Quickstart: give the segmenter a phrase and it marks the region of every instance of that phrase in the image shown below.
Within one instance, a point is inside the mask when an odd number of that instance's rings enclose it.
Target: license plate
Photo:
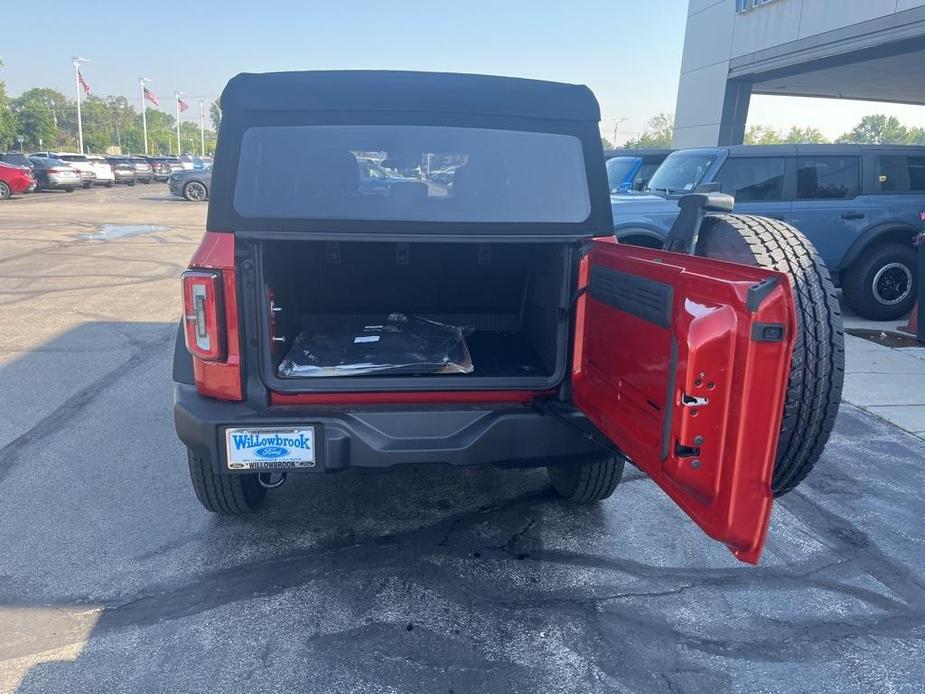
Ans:
[[[283,470],[297,468],[310,468],[316,465],[315,448],[315,426],[290,428],[230,428],[225,430],[227,466],[230,470]]]

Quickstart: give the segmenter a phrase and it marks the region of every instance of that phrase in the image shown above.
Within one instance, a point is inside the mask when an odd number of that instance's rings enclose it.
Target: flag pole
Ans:
[[[78,140],[79,152],[83,155],[84,151],[82,128],[81,103],[81,87],[79,77],[79,65],[84,62],[89,62],[81,57],[73,56],[72,61],[75,72],[76,105],[77,109]]]
[[[180,96],[181,92],[175,90],[176,108],[176,125],[177,147],[177,154],[178,158],[181,154],[181,150],[180,123]]]
[[[144,78],[140,78],[139,82],[141,89],[141,110],[143,125],[143,133],[145,154],[148,155],[148,142],[147,137],[146,114],[145,93],[144,95],[145,86],[144,88],[145,82]]]
[[[149,152],[148,145],[147,127],[146,123],[145,84],[151,81],[150,79],[144,77],[140,77],[139,82],[141,90],[141,110],[143,126],[144,150],[147,156]]]
[[[205,157],[204,144],[204,107],[202,99],[199,102],[199,115],[200,125],[201,147],[201,157]]]

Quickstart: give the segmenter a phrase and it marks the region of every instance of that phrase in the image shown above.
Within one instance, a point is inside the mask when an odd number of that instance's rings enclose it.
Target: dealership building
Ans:
[[[925,0],[690,0],[675,118],[674,147],[742,144],[751,94],[762,94],[842,98],[925,105]]]

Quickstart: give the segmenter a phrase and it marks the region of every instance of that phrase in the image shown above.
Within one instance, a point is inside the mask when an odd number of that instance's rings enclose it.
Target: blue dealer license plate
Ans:
[[[290,428],[264,427],[254,428],[230,428],[225,430],[227,467],[233,470],[283,470],[297,468],[310,468],[316,465],[315,448],[315,426]]]

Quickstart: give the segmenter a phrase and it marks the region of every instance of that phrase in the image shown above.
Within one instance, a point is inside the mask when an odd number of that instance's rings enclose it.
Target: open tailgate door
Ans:
[[[594,239],[580,269],[580,286],[588,288],[578,301],[572,383],[574,404],[620,449],[673,499],[709,536],[726,544],[739,560],[756,564],[762,551],[772,508],[771,482],[796,326],[794,301],[789,281],[782,273],[727,262],[619,244],[610,239]]]

